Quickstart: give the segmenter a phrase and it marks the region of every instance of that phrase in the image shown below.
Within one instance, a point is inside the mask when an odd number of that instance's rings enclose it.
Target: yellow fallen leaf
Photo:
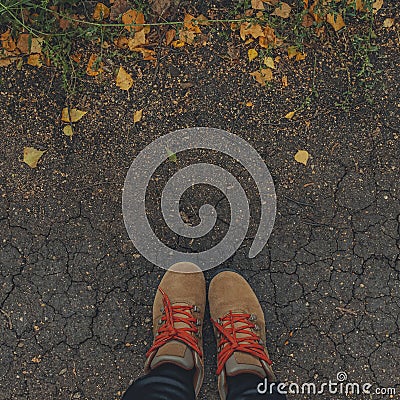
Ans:
[[[28,54],[29,52],[29,34],[27,33],[21,33],[18,38],[17,43],[16,45],[21,52],[25,54]]]
[[[264,10],[265,8],[262,0],[251,0],[251,4],[253,9],[258,10]]]
[[[86,111],[82,111],[75,108],[68,109],[68,107],[65,107],[64,109],[63,107],[61,119],[64,122],[76,122],[80,120],[87,112]]]
[[[386,18],[383,23],[383,27],[388,28],[392,27],[394,24],[394,18]]]
[[[45,152],[45,151],[38,150],[32,147],[25,147],[23,151],[23,162],[25,163],[32,168],[36,168],[38,162],[41,157]]]
[[[122,21],[125,26],[123,27],[126,29],[131,32],[132,31],[138,31],[142,29],[145,21],[144,16],[144,14],[136,10],[131,9],[127,11],[122,15]]]
[[[253,24],[246,22],[245,22],[240,25],[240,36],[242,40],[246,40],[246,35],[250,35],[255,39],[264,36],[264,32],[262,28],[259,24]]]
[[[97,3],[96,5],[92,16],[94,20],[98,21],[102,21],[104,19],[108,18],[108,17],[110,14],[110,10],[105,4],[101,3]]]
[[[295,113],[295,111],[290,111],[292,112],[287,113],[285,116],[286,119],[292,119]]]
[[[6,67],[10,65],[17,60],[17,57],[13,57],[11,58],[3,58],[5,59],[0,58],[0,67]]]
[[[266,69],[261,69],[261,71],[255,71],[249,74],[255,78],[257,82],[261,84],[261,86],[265,86],[267,85],[265,84],[273,79],[273,74],[271,69],[269,68],[264,68]]]
[[[180,40],[175,40],[171,42],[171,45],[175,48],[179,48],[184,46],[185,44],[186,43]]]
[[[295,160],[296,161],[305,165],[307,165],[307,162],[309,158],[309,153],[305,150],[300,150],[295,154],[294,158]]]
[[[373,3],[372,8],[373,6],[373,13],[375,14],[382,8],[384,1],[385,0],[377,0]]]
[[[134,37],[129,39],[128,42],[128,46],[131,51],[135,48],[146,44],[146,39],[144,30],[143,29],[135,33]]]
[[[346,26],[342,16],[341,14],[336,14],[336,15],[332,13],[328,13],[326,16],[326,19],[329,24],[333,27],[335,31],[339,31],[341,29]]]
[[[273,28],[268,25],[264,27],[263,31],[263,35],[259,37],[259,45],[264,48],[267,48],[271,46],[277,46],[281,44],[282,44],[282,39],[277,38],[275,34],[275,32]]]
[[[116,79],[116,85],[123,90],[128,90],[132,87],[133,83],[133,80],[130,74],[125,71],[123,67],[120,66]]]
[[[271,57],[265,57],[264,59],[264,63],[266,67],[273,69],[275,69],[275,63],[273,58]]]
[[[251,101],[247,101],[249,102],[246,102],[246,106],[249,107],[253,107],[253,103]]]
[[[306,54],[304,53],[299,52],[296,46],[289,46],[288,49],[288,58],[291,59],[294,57],[295,57],[296,61],[304,60],[306,58]]]
[[[43,38],[41,38],[35,37],[31,39],[31,42],[30,53],[40,53],[42,52],[42,48]]]
[[[195,32],[187,30],[181,29],[179,32],[179,40],[184,43],[191,44],[194,42],[195,36]]]
[[[86,72],[89,76],[96,76],[103,72],[102,65],[103,67],[103,62],[98,62],[98,56],[95,54],[91,54],[90,58],[87,65]]]
[[[15,47],[17,47],[15,42],[11,35],[11,31],[9,28],[7,31],[0,35],[0,39],[2,47],[6,50],[12,52],[17,48]]]
[[[139,110],[138,110],[134,112],[134,123],[136,123],[140,121],[141,121],[143,114],[143,109]]]
[[[42,66],[42,62],[40,58],[42,56],[39,54],[32,54],[28,56],[27,64],[40,68]]]
[[[279,7],[276,8],[272,14],[273,15],[278,16],[285,19],[289,17],[291,9],[291,6],[284,2],[282,2]]]
[[[175,37],[176,33],[177,32],[173,29],[166,31],[166,45],[169,46],[171,44]]]
[[[73,135],[73,130],[71,125],[66,125],[63,129],[64,134],[67,136],[72,137]]]
[[[193,15],[187,14],[185,14],[184,21],[184,28],[195,33],[201,33],[200,26],[199,28],[198,23],[196,19]]]
[[[249,49],[248,51],[248,55],[249,61],[252,61],[253,60],[258,56],[258,52],[254,49]]]

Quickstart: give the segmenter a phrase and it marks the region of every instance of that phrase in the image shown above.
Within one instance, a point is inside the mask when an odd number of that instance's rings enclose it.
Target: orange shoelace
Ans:
[[[202,353],[199,347],[197,338],[192,335],[192,333],[198,333],[198,327],[196,324],[198,320],[191,314],[195,306],[185,305],[172,305],[167,294],[159,287],[159,291],[162,293],[163,299],[164,313],[161,318],[162,324],[158,330],[157,335],[153,344],[146,354],[147,358],[155,350],[156,350],[171,340],[176,340],[184,343],[196,352],[202,357]],[[180,322],[186,325],[180,328],[176,328],[175,324]]]
[[[233,353],[238,351],[250,354],[263,360],[270,365],[272,364],[264,349],[263,345],[259,343],[261,339],[251,330],[257,326],[250,320],[251,314],[232,313],[231,311],[218,321],[211,320],[217,330],[222,335],[217,345],[221,350],[218,354],[217,369],[216,373],[219,375],[222,371],[227,361],[232,355]],[[239,333],[241,337],[236,337]]]

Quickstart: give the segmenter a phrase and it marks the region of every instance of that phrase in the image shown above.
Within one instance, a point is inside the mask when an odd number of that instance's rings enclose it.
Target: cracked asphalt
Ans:
[[[309,56],[302,64],[281,61],[290,85],[284,89],[278,84],[263,89],[250,78],[245,56],[232,62],[220,56],[224,42],[215,31],[208,46],[195,49],[177,49],[163,55],[157,68],[141,60],[124,66],[134,75],[135,85],[128,95],[116,87],[111,76],[97,82],[87,77],[80,92],[69,100],[72,106],[89,112],[76,126],[72,140],[62,134],[61,111],[66,102],[59,75],[50,68],[35,69],[30,67],[0,69],[1,146],[0,205],[0,399],[117,399],[142,372],[145,352],[151,343],[151,309],[156,287],[164,271],[148,263],[135,249],[126,232],[122,219],[121,198],[125,175],[136,154],[154,139],[181,127],[206,126],[224,129],[245,138],[262,156],[274,179],[279,209],[274,228],[265,250],[253,260],[246,257],[256,228],[259,205],[252,180],[234,161],[217,154],[195,151],[178,154],[178,163],[166,162],[158,170],[148,188],[149,219],[162,241],[177,249],[197,251],[208,248],[223,236],[229,223],[229,206],[219,191],[205,186],[189,189],[182,200],[182,208],[190,222],[198,223],[196,211],[205,201],[216,206],[220,216],[214,233],[189,243],[168,231],[158,208],[162,186],[177,169],[195,162],[216,162],[230,170],[245,187],[251,205],[252,219],[248,237],[236,254],[219,268],[231,267],[245,276],[256,292],[266,313],[268,345],[277,375],[283,381],[320,383],[335,378],[339,370],[347,373],[349,381],[396,388],[400,394],[400,242],[399,47],[395,36],[386,38],[375,60],[376,68],[383,71],[377,87],[371,92],[375,103],[370,104],[363,88],[355,89],[356,96],[347,109],[337,106],[347,92],[344,61],[328,48]],[[205,326],[206,376],[200,399],[217,400],[215,343],[209,322]],[[24,145],[47,150],[36,169],[31,169],[21,161]],[[313,89],[320,94],[290,121],[282,117],[299,107]],[[312,155],[306,167],[294,161],[294,155],[301,148]],[[134,125],[132,111],[143,108],[143,121]],[[208,281],[217,270],[206,272]]]

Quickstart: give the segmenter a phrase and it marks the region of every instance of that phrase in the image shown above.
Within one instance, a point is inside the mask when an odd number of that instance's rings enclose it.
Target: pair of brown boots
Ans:
[[[194,263],[181,262],[174,265],[166,272],[160,283],[153,305],[153,325],[154,341],[146,356],[145,370],[147,372],[165,363],[171,363],[188,370],[195,368],[194,381],[194,388],[197,397],[202,384],[204,373],[202,331],[206,301],[206,286],[204,274]],[[235,272],[225,271],[215,276],[210,283],[208,297],[211,317],[217,341],[217,364],[218,386],[221,399],[225,400],[227,395],[227,377],[245,373],[255,374],[261,378],[267,378],[269,382],[276,381],[265,344],[265,320],[261,306],[255,294],[245,279]]]

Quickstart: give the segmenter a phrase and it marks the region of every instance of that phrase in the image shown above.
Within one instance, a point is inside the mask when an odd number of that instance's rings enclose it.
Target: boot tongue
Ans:
[[[151,370],[163,364],[168,363],[172,363],[184,369],[189,370],[194,367],[194,361],[193,354],[190,348],[185,344],[179,341],[171,340],[163,346],[159,348],[151,363]]]
[[[194,363],[193,352],[186,344],[181,342],[177,340],[170,340],[164,345],[159,348],[156,353],[150,365],[152,370],[153,369],[165,363],[172,363],[187,370],[194,368]],[[191,326],[187,323],[183,322],[176,322],[173,326],[177,329],[188,327]],[[175,316],[180,317],[184,319],[187,318],[184,314],[176,313],[175,312]],[[185,303],[176,303],[173,305],[188,305]]]
[[[241,373],[250,373],[255,374],[262,378],[266,377],[266,373],[258,357],[256,357],[248,353],[237,351],[236,350],[226,362],[225,366],[225,370],[228,376],[233,376],[237,375]],[[248,325],[241,322],[237,322],[234,324],[236,329]],[[248,336],[248,335],[244,333],[236,332],[236,338],[242,338]],[[243,310],[239,310],[234,313],[245,313]]]
[[[226,361],[225,368],[226,374],[229,376],[234,376],[243,373],[251,373],[256,375],[262,378],[266,377],[266,372],[258,358],[250,354],[241,352],[234,352],[230,358]]]

